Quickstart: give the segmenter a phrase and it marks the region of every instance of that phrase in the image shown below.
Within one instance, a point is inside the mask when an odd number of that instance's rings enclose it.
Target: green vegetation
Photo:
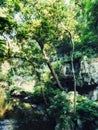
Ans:
[[[83,130],[87,127],[89,130],[98,128],[98,102],[93,102],[83,96],[77,94],[76,89],[76,80],[77,78],[74,71],[75,65],[74,63],[79,62],[84,56],[88,56],[90,58],[94,58],[98,57],[98,38],[97,34],[98,30],[98,0],[71,0],[67,1],[63,0],[57,1],[59,0],[23,0],[1,0],[0,3],[0,95],[0,118],[8,118],[16,116],[18,118],[23,118],[29,116],[29,121],[34,119],[45,120],[52,120],[56,123],[55,130],[71,130],[82,127]],[[72,73],[72,77],[70,80],[70,85],[66,84],[64,80],[64,73],[61,67],[66,63],[71,63]],[[68,92],[69,88],[73,88],[74,92]],[[86,126],[90,123],[90,128]],[[14,112],[14,115],[11,114]],[[35,111],[34,106],[36,109]]]
[[[0,118],[4,118],[5,114],[7,111],[11,111],[12,110],[12,106],[9,100],[8,101],[8,97],[3,88],[0,88],[0,94],[1,92],[0,97]]]

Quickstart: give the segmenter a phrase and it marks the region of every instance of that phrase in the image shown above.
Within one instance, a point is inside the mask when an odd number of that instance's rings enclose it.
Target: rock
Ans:
[[[77,86],[80,86],[81,87],[85,85],[89,86],[90,85],[97,85],[98,83],[98,58],[94,59],[90,59],[92,60],[88,59],[85,55],[84,57],[81,61],[77,62],[74,62],[74,66],[76,78]],[[70,80],[69,81],[71,82],[73,82],[73,77],[71,63],[69,62],[70,63],[66,63],[64,66],[63,70],[65,77],[66,81]],[[71,80],[68,79],[72,79],[72,81]]]
[[[98,58],[96,58],[90,59],[85,56],[84,56],[82,60],[74,61],[74,67],[76,79],[77,92],[78,90],[79,94],[83,94],[93,101],[98,100]],[[67,62],[64,66],[63,70],[65,78],[62,80],[62,84],[63,82],[65,87],[66,86],[67,87],[69,91],[73,91],[74,87],[74,82],[72,70],[71,62]]]
[[[82,82],[82,86],[84,83],[88,83],[86,84],[89,85],[98,84],[98,60],[93,60],[95,59],[90,60],[86,57],[84,57],[80,64],[80,68],[79,77],[78,79],[80,80],[81,78]]]
[[[10,95],[13,97],[22,98],[24,98],[26,96],[26,92],[17,90],[12,90],[14,91],[11,91]]]
[[[35,104],[33,104],[31,105],[33,109],[37,109],[37,105]]]
[[[93,101],[97,101],[98,99],[98,88],[97,86],[94,90],[89,92],[88,97],[89,99]]]

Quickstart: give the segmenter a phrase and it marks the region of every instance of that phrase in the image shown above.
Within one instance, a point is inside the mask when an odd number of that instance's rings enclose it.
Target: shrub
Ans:
[[[67,96],[65,92],[57,91],[56,90],[55,95],[53,98],[50,98],[51,103],[50,101],[50,107],[49,105],[48,111],[51,116],[55,118],[56,122],[55,130],[69,130],[73,128],[73,122],[71,116],[70,109],[69,111],[70,107],[70,103],[68,99],[67,100]]]
[[[98,105],[97,105],[93,102],[89,100],[84,100],[86,101],[80,102],[77,106],[77,117],[79,118],[76,118],[80,120],[82,124],[83,130],[89,129],[90,130],[95,130],[93,129],[98,128],[98,122],[96,122],[98,119]],[[91,125],[88,125],[89,124]]]

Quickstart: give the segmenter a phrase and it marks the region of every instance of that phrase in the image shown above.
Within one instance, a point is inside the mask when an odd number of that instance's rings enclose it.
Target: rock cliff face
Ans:
[[[97,88],[98,84],[98,58],[94,59],[89,59],[85,56],[81,61],[77,62],[74,63],[75,74],[76,76],[77,90],[78,90],[82,93],[87,93],[91,91],[91,90],[95,90]],[[73,86],[73,77],[71,63],[67,63],[64,65],[64,69],[63,69],[65,77],[65,81],[66,87],[67,85],[70,89],[70,86],[72,90]]]
[[[85,56],[80,63],[80,68],[79,75],[77,79],[79,82],[80,83],[81,82],[82,83],[81,86],[83,86],[86,82],[87,85],[91,85],[98,84],[98,59],[94,59],[90,60]]]
[[[76,76],[77,86],[80,86],[81,87],[85,85],[91,85],[98,84],[98,61],[97,57],[96,59],[89,60],[91,59],[89,59],[85,56],[80,62],[74,63],[75,74]],[[64,70],[64,74],[66,79],[70,78],[69,79],[73,77],[71,63],[66,63],[63,70]]]

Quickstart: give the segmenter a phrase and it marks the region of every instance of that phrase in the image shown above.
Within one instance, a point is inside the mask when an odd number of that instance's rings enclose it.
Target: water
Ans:
[[[3,119],[5,120],[1,120],[0,123],[0,130],[54,130],[54,128],[53,124],[52,124],[49,122],[31,122],[33,123],[29,122],[28,123],[24,122],[20,121],[22,120],[18,121],[13,119]]]

